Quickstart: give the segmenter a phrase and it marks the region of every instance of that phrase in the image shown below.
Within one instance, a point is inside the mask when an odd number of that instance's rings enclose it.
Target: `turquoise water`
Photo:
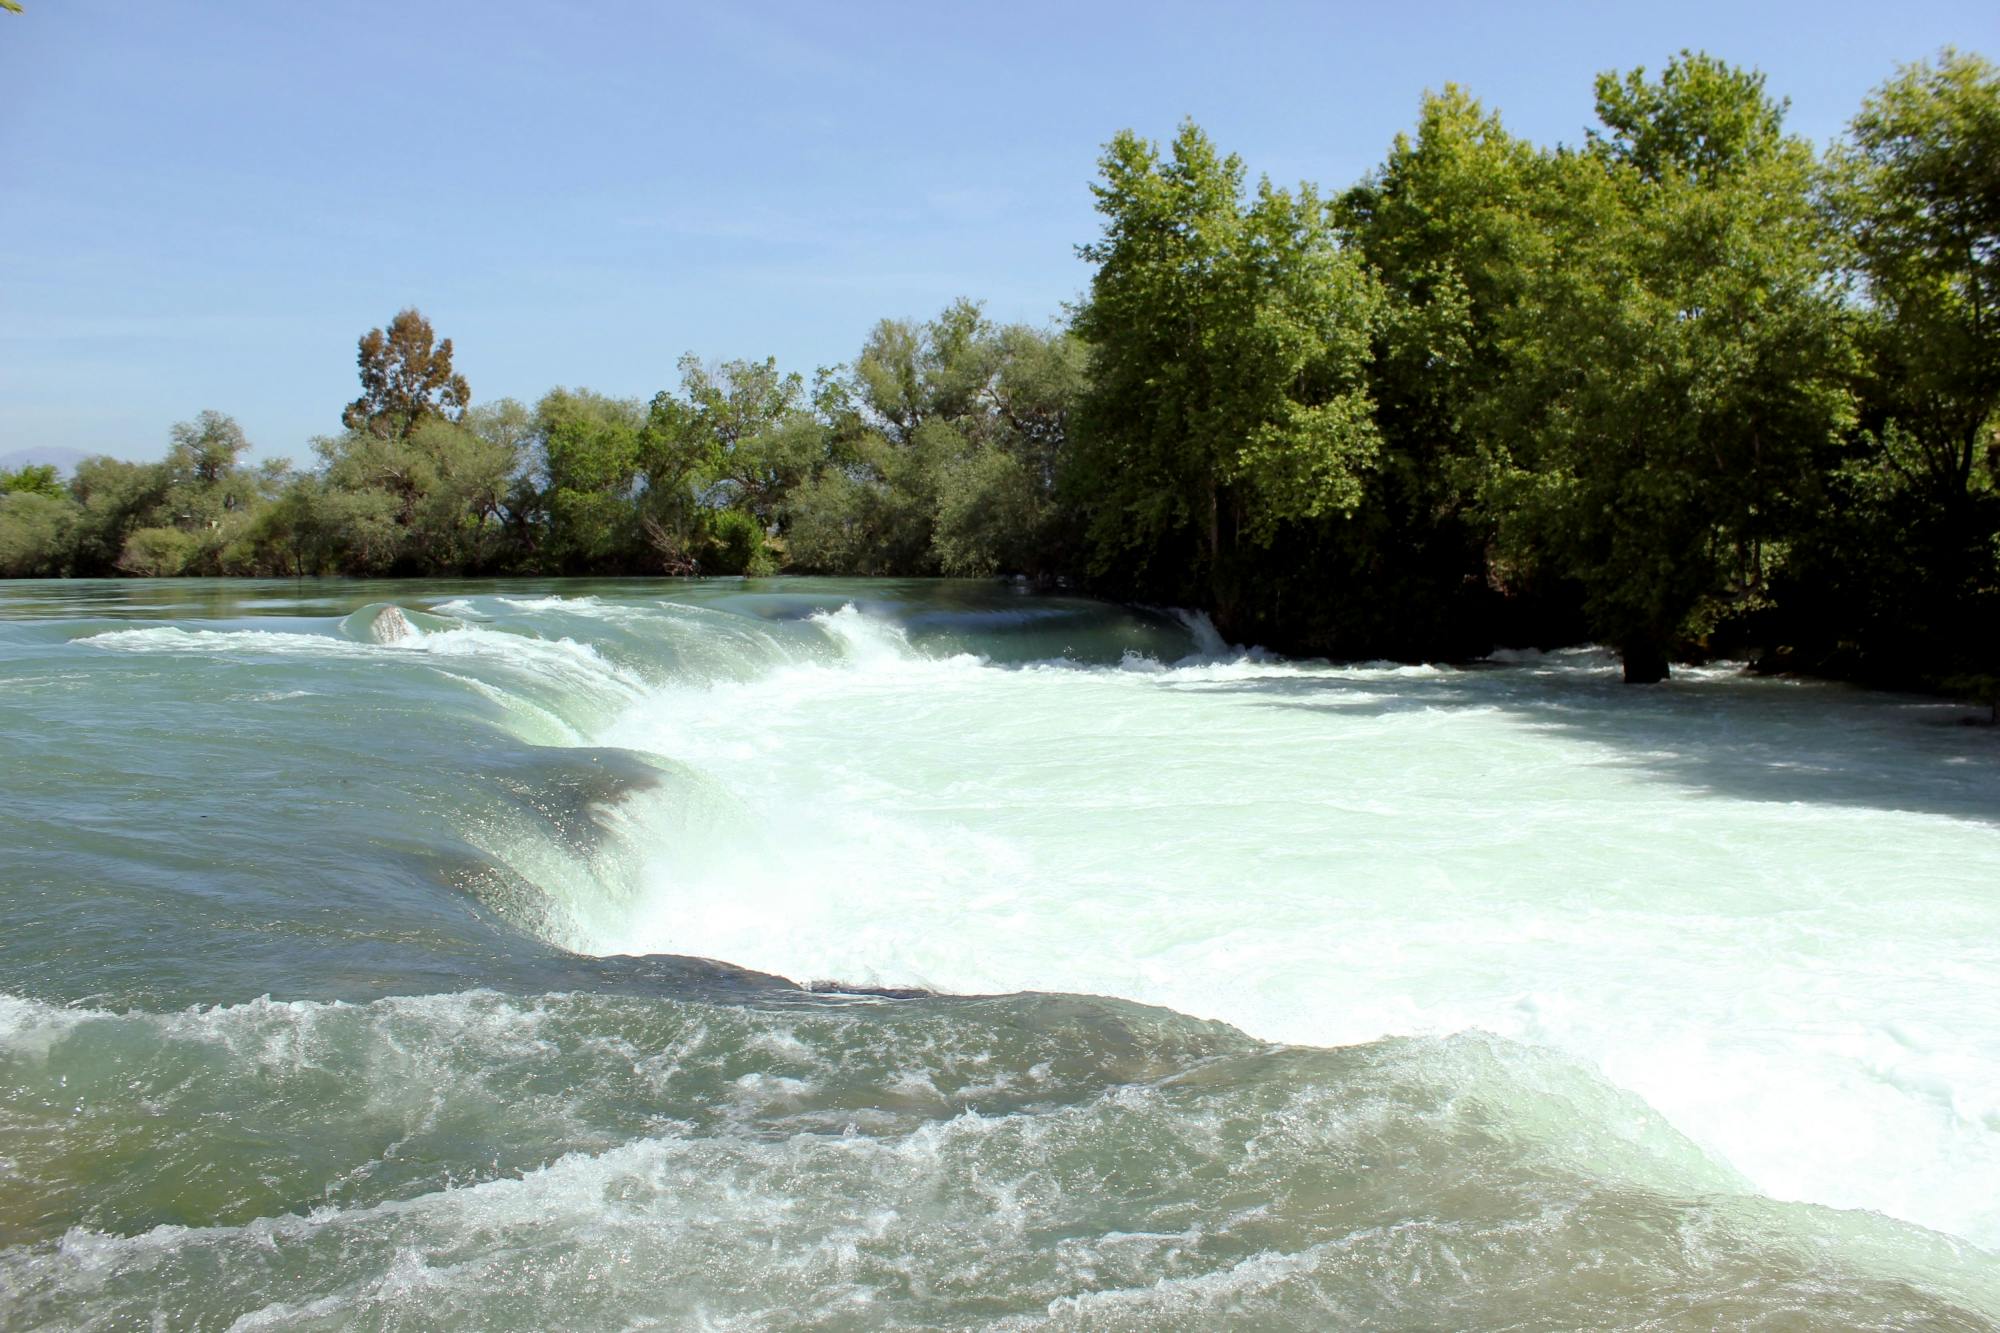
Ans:
[[[0,584],[0,1319],[9,1327],[747,1328],[1995,1327],[2000,1307],[2000,752],[1951,705],[1703,670],[1635,691],[1596,653],[1524,654],[1462,668],[1299,664],[1227,647],[1199,620],[975,583],[709,582]]]

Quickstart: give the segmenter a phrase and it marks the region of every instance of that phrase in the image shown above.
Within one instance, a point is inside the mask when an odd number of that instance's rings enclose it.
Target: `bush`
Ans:
[[[68,573],[77,506],[66,498],[55,498],[31,489],[0,495],[0,577],[15,578],[52,577]]]
[[[762,525],[751,515],[740,510],[723,510],[714,517],[708,552],[703,562],[703,573],[763,575],[775,572],[775,562],[766,546]]]
[[[138,529],[128,538],[117,562],[117,568],[124,573],[146,577],[170,577],[181,574],[199,553],[202,545],[198,535],[173,528],[154,527]]]
[[[1025,468],[1011,455],[990,447],[958,460],[943,470],[933,542],[942,570],[948,575],[978,577],[1001,573],[1041,573],[1048,559],[1052,524],[1049,504]]]

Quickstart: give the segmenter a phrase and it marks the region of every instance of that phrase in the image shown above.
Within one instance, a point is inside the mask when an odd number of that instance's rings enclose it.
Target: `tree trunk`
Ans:
[[[1665,651],[1656,643],[1649,641],[1644,643],[1621,645],[1620,652],[1623,664],[1624,680],[1625,684],[1651,684],[1666,680],[1669,675],[1669,666]]]

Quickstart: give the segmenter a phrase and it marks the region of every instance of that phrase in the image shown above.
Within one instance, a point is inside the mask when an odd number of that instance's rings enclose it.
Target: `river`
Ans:
[[[61,582],[0,584],[0,1322],[9,1328],[672,1328],[2000,1327],[2000,738],[1949,703],[1701,668],[1637,689],[1599,652],[1515,653],[1459,667],[1299,663],[1225,645],[1202,619],[971,583],[790,580],[529,583]]]

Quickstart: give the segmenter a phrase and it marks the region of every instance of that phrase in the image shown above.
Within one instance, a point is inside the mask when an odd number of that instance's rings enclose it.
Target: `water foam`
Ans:
[[[1597,654],[1553,654],[1479,669],[1287,663],[1209,643],[1179,666],[1128,657],[1123,670],[1061,665],[1002,670],[973,656],[927,657],[898,626],[847,607],[811,620],[839,649],[833,662],[797,656],[750,679],[659,689],[595,739],[681,760],[708,777],[732,809],[699,845],[656,854],[648,885],[621,910],[596,914],[592,952],[692,952],[794,977],[977,993],[1039,988],[1121,995],[1232,1023],[1262,1037],[1324,1045],[1485,1029],[1592,1061],[1773,1196],[1876,1209],[2000,1246],[2000,1208],[1980,1182],[2000,1177],[2000,1023],[1999,920],[1983,885],[2000,880],[2000,831],[1953,816],[1801,801],[1667,780],[1724,737],[1771,724],[1767,771],[1781,773],[1788,747],[1827,743],[1815,727],[1880,726],[1874,702],[1826,693],[1814,701],[1835,716],[1764,718],[1768,702],[1798,694],[1707,672],[1643,700],[1622,690]],[[1888,741],[1881,764],[1921,762],[1921,738]]]
[[[1515,654],[1476,669],[1285,662],[1230,647],[1190,617],[1194,652],[1176,661],[1131,652],[1116,666],[1062,660],[1005,669],[968,652],[930,655],[898,621],[844,605],[773,623],[706,608],[579,599],[470,598],[440,607],[477,623],[374,646],[321,635],[159,628],[95,635],[92,648],[433,662],[521,716],[520,733],[539,743],[617,745],[682,766],[691,781],[617,803],[597,851],[497,850],[551,897],[550,937],[579,951],[692,953],[807,980],[980,992],[1062,990],[1121,995],[1232,1023],[1262,1038],[1326,1045],[1484,1030],[1567,1053],[1642,1096],[1703,1147],[1773,1196],[1874,1209],[2000,1247],[2000,1208],[1984,1183],[2000,1176],[2000,925],[1988,887],[2000,879],[2000,831],[1973,813],[2000,788],[1976,737],[1912,730],[1898,702],[1696,672],[1643,695],[1617,687],[1615,663],[1600,653]]]
[[[488,1327],[660,1320],[692,1326],[1066,1328],[1390,1320],[1428,1326],[1757,1322],[1809,1307],[1822,1323],[1975,1322],[1996,1296],[1990,1273],[1948,1244],[1890,1224],[1751,1200],[1644,1106],[1571,1063],[1489,1038],[1386,1042],[1344,1051],[1276,1050],[1163,1013],[1049,997],[809,1013],[712,1010],[674,1002],[556,994],[528,1000],[477,993],[352,1005],[258,1003],[163,1016],[92,1014],[27,1072],[0,1054],[0,1074],[32,1094],[35,1075],[128,1080],[163,1101],[153,1160],[199,1180],[204,1155],[229,1150],[185,1105],[229,1104],[242,1125],[312,1127],[352,1155],[394,1138],[317,1202],[233,1219],[224,1214],[124,1231],[86,1225],[0,1252],[0,1275],[15,1313],[28,1320],[286,1328],[414,1321]],[[498,1159],[465,1179],[394,1168],[442,1145],[490,1147]],[[277,1153],[271,1169],[303,1186],[311,1176]]]

